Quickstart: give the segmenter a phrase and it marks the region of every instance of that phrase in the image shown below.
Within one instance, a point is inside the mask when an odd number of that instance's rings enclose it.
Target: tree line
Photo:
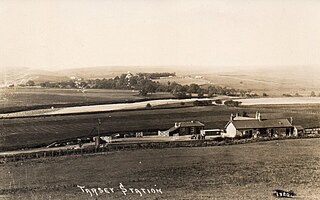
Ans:
[[[91,79],[89,80],[79,79],[57,82],[46,82],[40,83],[40,87],[55,88],[66,88],[89,89],[113,89],[134,90],[138,90],[140,95],[145,96],[152,93],[161,92],[169,92],[173,94],[176,98],[186,98],[191,97],[192,94],[196,94],[200,97],[203,97],[205,94],[210,97],[217,95],[240,96],[246,96],[250,95],[250,91],[243,90],[239,90],[232,88],[211,85],[204,87],[193,83],[189,85],[182,85],[175,82],[160,83],[156,79],[161,77],[168,76],[175,76],[175,73],[139,73],[135,75],[129,74],[122,74],[114,78],[106,79],[107,78],[99,79]]]

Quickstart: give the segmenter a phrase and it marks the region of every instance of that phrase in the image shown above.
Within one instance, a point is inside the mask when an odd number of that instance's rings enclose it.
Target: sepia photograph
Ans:
[[[320,200],[320,1],[314,0],[67,0],[0,0],[0,200],[115,200],[119,199],[144,200],[268,200],[287,199]]]

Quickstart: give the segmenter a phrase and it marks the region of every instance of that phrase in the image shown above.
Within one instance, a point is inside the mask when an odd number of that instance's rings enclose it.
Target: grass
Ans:
[[[89,89],[84,92],[76,89],[64,89],[42,88],[5,88],[0,90],[0,113],[11,112],[25,110],[38,109],[56,107],[61,107],[83,105],[102,104],[120,102],[128,102],[137,101],[145,99],[172,98],[172,95],[169,93],[158,93],[150,95],[147,97],[143,97],[138,95],[138,91],[124,90],[95,89]]]
[[[317,199],[320,195],[320,175],[319,167],[320,155],[317,150],[320,143],[320,139],[310,139],[308,140],[294,140],[276,141],[239,145],[199,148],[153,149],[124,152],[114,152],[106,154],[51,158],[4,164],[0,165],[0,183],[1,193],[13,199],[94,199],[83,193],[75,185],[84,185],[88,187],[115,187],[116,193],[107,196],[107,194],[101,195],[99,199],[214,199],[272,199],[272,189],[294,190],[301,199]],[[140,197],[135,194],[128,194],[125,198],[118,188],[120,182],[127,187],[140,188],[159,188],[163,191],[163,195],[147,195]]]
[[[95,132],[91,132],[93,128],[97,127],[98,119],[101,119],[101,131],[102,135],[119,132],[151,131],[164,130],[168,129],[173,126],[175,122],[198,120],[202,122],[206,125],[205,129],[216,128],[224,128],[230,117],[230,113],[234,113],[239,112],[240,114],[244,111],[252,115],[257,111],[262,112],[262,118],[288,118],[293,117],[294,125],[301,125],[305,128],[312,127],[320,127],[320,120],[319,105],[315,105],[295,106],[291,105],[285,106],[245,106],[237,108],[222,106],[192,107],[184,107],[185,105],[180,108],[169,107],[169,108],[136,110],[111,112],[91,114],[74,115],[64,116],[52,116],[31,118],[11,119],[0,119],[0,149],[3,150],[15,149],[30,146],[35,146],[41,144],[48,144],[54,141],[58,140],[98,134]]]

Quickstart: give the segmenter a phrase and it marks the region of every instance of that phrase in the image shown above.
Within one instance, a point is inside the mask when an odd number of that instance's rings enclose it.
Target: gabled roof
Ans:
[[[170,132],[174,131],[180,128],[179,126],[174,126],[169,129],[167,130]]]
[[[235,121],[238,120],[258,120],[256,118],[248,117],[239,116],[235,116],[233,120]]]
[[[182,127],[184,128],[189,127],[202,127],[206,126],[202,123],[198,121],[193,121],[189,122],[181,122],[177,123],[177,126],[174,126],[172,127],[167,131],[171,132],[176,130]]]
[[[289,128],[293,127],[291,123],[290,123],[288,119],[269,119],[267,120],[247,120],[231,121],[226,125],[228,126],[231,122],[236,128],[237,129],[246,129],[265,128]]]
[[[181,127],[200,127],[204,126],[204,124],[198,121],[193,121],[189,122],[180,122],[179,125]]]

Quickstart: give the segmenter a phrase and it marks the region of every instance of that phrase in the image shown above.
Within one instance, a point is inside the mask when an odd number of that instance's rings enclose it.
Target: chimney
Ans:
[[[233,121],[234,117],[232,112],[230,116],[230,121]]]
[[[290,117],[290,122],[292,126],[293,123],[293,117]]]
[[[239,117],[239,113],[236,113],[236,117]]]
[[[257,111],[256,114],[256,119],[260,121],[261,121],[261,113]]]

